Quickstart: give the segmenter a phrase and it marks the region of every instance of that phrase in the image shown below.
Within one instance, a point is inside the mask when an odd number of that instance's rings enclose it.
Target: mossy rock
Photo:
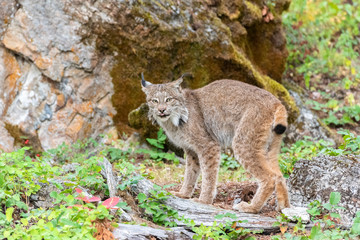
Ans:
[[[202,2],[186,0],[180,2],[164,0],[165,1],[135,1],[125,4],[114,10],[114,15],[118,16],[119,21],[114,24],[93,23],[89,27],[94,30],[98,37],[97,44],[98,50],[104,54],[113,55],[116,61],[111,72],[115,92],[112,98],[117,114],[114,118],[115,123],[128,123],[135,128],[141,127],[146,128],[151,126],[142,120],[135,120],[143,110],[133,112],[128,118],[128,114],[145,102],[145,96],[141,90],[140,83],[140,73],[144,72],[146,79],[154,83],[163,83],[178,78],[183,72],[190,72],[194,77],[185,80],[185,85],[190,88],[199,88],[215,80],[225,78],[243,81],[265,89],[277,96],[286,106],[290,114],[290,121],[296,118],[298,110],[288,92],[281,84],[281,77],[284,70],[287,56],[286,43],[281,24],[281,12],[288,6],[289,0],[275,0],[275,7],[269,8],[274,17],[272,21],[266,22],[263,18],[264,1],[212,0]],[[144,132],[151,135],[149,129]]]

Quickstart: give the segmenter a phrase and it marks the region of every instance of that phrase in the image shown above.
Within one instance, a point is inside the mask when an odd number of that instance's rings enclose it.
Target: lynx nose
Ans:
[[[159,106],[158,110],[160,113],[164,113],[166,109],[166,107],[162,107],[160,108]]]

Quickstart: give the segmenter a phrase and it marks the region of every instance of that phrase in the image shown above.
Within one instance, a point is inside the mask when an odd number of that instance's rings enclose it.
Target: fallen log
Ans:
[[[170,196],[168,200],[164,203],[169,206],[178,211],[179,216],[190,220],[194,220],[195,226],[199,226],[202,224],[206,226],[212,226],[214,221],[225,224],[229,222],[238,221],[237,226],[240,227],[260,231],[267,233],[279,232],[279,227],[272,226],[277,220],[273,218],[269,217],[262,216],[257,214],[241,213],[235,211],[218,208],[211,205],[202,204],[188,199],[182,199],[174,196]],[[149,195],[149,191],[153,188],[153,183],[147,179],[143,179],[136,184],[132,186],[130,191],[135,195],[142,193]],[[215,219],[215,215],[224,214],[226,213],[236,214],[236,218],[234,219],[227,217],[220,219]],[[177,220],[176,222],[179,227],[190,228],[186,223]]]

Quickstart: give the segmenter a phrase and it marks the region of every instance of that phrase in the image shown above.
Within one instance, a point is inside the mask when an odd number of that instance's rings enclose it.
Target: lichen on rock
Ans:
[[[297,162],[294,166],[294,170],[289,179],[289,189],[291,202],[294,206],[305,207],[311,202],[315,200],[319,200],[323,203],[329,201],[330,192],[339,192],[341,196],[340,206],[344,207],[344,210],[339,210],[343,224],[350,225],[357,211],[360,211],[360,187],[359,183],[360,161],[360,156],[349,156],[320,156],[316,157],[311,160],[302,160]]]

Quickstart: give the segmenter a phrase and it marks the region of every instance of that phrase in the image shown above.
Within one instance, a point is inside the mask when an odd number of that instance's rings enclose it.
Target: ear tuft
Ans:
[[[153,84],[149,82],[144,79],[144,76],[142,72],[141,75],[141,84],[143,88],[145,88],[151,85]]]

